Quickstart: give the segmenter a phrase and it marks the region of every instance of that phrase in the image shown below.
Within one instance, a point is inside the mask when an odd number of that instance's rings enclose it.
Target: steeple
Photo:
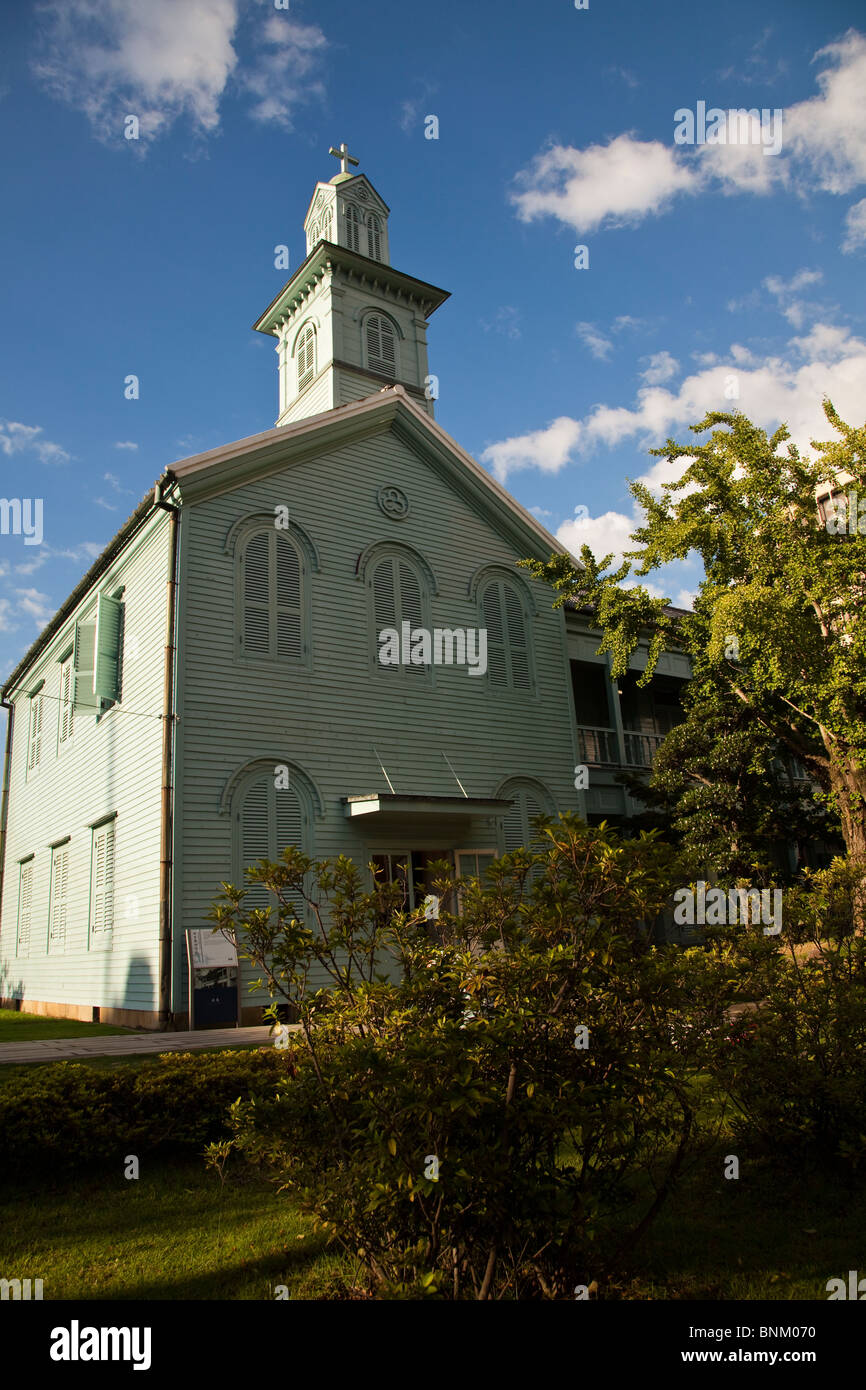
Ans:
[[[427,319],[448,296],[448,292],[395,270],[390,266],[388,207],[364,174],[352,174],[347,166],[360,164],[344,143],[329,152],[340,160],[341,169],[330,181],[317,183],[304,222],[307,254],[305,260],[253,327],[276,338],[279,367],[279,426],[346,404],[399,383],[433,414],[434,385],[428,371],[426,337]]]

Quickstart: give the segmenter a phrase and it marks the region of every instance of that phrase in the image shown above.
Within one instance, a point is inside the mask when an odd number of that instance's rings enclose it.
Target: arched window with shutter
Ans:
[[[430,664],[384,664],[378,659],[381,650],[380,635],[384,629],[392,629],[401,636],[403,623],[409,623],[409,632],[419,628],[430,630],[431,595],[437,591],[435,579],[425,559],[409,547],[390,543],[377,543],[360,557],[357,577],[363,580],[370,594],[370,613],[373,661],[379,671],[386,674],[405,671],[412,680],[431,672]]]
[[[380,218],[375,213],[369,213],[367,219],[368,251],[369,257],[376,260],[381,260],[382,238],[382,230]]]
[[[300,332],[295,342],[295,354],[297,366],[297,372],[298,392],[303,391],[314,379],[316,372],[316,329],[312,323],[308,323]]]
[[[500,576],[493,576],[483,582],[478,596],[482,626],[487,629],[487,654],[489,683],[494,687],[529,692],[533,686],[528,614],[524,598],[517,586],[508,579]]]
[[[304,561],[294,541],[274,526],[251,530],[239,547],[239,630],[237,636],[240,653],[243,657],[268,659],[290,664],[302,663],[306,660],[307,647]]]
[[[349,249],[358,252],[360,248],[360,215],[358,209],[351,203],[347,205],[345,214],[347,245]]]
[[[366,367],[371,370],[395,380],[397,373],[397,357],[396,334],[393,323],[386,315],[379,313],[370,313],[365,318],[363,324],[363,335]]]
[[[261,885],[246,886],[244,872],[261,860],[280,861],[285,848],[294,847],[308,854],[312,849],[310,800],[305,781],[287,764],[289,775],[284,779],[275,777],[274,767],[279,765],[278,758],[273,765],[263,760],[238,779],[231,797],[234,847],[233,872],[237,885],[247,888],[246,908],[276,907],[276,898]],[[304,904],[301,893],[288,894],[299,917],[303,918]]]
[[[511,778],[496,791],[496,797],[511,800],[512,804],[503,817],[501,837],[502,853],[512,853],[522,847],[539,850],[537,832],[531,822],[540,815],[555,815],[555,808],[553,799],[545,786],[531,778]]]

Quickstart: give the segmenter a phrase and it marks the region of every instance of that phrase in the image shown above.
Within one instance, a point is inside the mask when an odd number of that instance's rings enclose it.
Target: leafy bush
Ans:
[[[737,1119],[734,1125],[744,1143],[758,1142],[767,1150],[790,1159],[796,1155],[838,1158],[857,1165],[866,1151],[866,939],[849,936],[840,941],[818,943],[811,957],[789,942],[787,949],[752,941],[738,946],[741,968],[759,1005],[749,1016],[747,1027],[740,1019],[738,1045],[717,1055],[716,1078],[733,1102]]]
[[[0,1087],[0,1172],[14,1173],[75,1168],[96,1163],[121,1162],[126,1154],[146,1155],[158,1151],[199,1150],[225,1130],[228,1108],[237,1097],[260,1094],[266,1086],[290,1073],[289,1059],[272,1049],[252,1052],[170,1053],[159,1055],[156,1065],[103,1071],[78,1063],[56,1062],[37,1068]]]
[[[436,889],[443,903],[462,897],[461,916],[443,910],[436,922],[395,910],[394,886],[378,884],[368,893],[357,868],[345,859],[317,864],[290,848],[279,865],[262,862],[247,875],[276,893],[278,909],[244,912],[244,891],[225,884],[211,915],[219,928],[236,933],[242,954],[259,965],[271,994],[296,1009],[306,1044],[294,1053],[295,1076],[268,1098],[233,1106],[234,1139],[211,1147],[210,1161],[222,1170],[232,1147],[268,1169],[366,1270],[370,1288],[383,1297],[569,1297],[613,1268],[658,1212],[697,1136],[691,1085],[727,1020],[718,964],[710,954],[653,946],[642,923],[654,919],[680,875],[670,851],[651,835],[623,842],[613,831],[568,817],[539,823],[544,849],[507,856],[491,868],[489,886],[451,882],[444,865]],[[314,965],[330,977],[328,992],[308,985]],[[309,903],[307,923],[295,916],[300,894]]]

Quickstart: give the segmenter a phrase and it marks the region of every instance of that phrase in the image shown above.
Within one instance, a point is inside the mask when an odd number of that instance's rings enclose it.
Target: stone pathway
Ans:
[[[35,1040],[0,1044],[0,1064],[80,1059],[97,1056],[121,1056],[192,1050],[248,1044],[273,1045],[271,1025],[176,1032],[146,1032],[133,1034]],[[300,1031],[300,1025],[287,1025],[290,1032]]]

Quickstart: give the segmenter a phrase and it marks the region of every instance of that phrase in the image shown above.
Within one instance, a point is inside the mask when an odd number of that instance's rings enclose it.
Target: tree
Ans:
[[[632,538],[638,545],[616,572],[607,573],[612,556],[597,561],[588,546],[582,549],[579,567],[567,555],[522,562],[559,591],[558,604],[570,599],[592,607],[604,635],[600,651],[611,651],[613,676],[621,675],[640,640],[649,634],[649,655],[640,684],[647,684],[666,645],[686,650],[692,662],[694,684],[707,691],[717,681],[770,736],[803,763],[838,815],[849,858],[861,867],[863,888],[857,900],[858,928],[866,931],[866,639],[862,618],[866,569],[866,517],[856,518],[857,489],[866,483],[866,426],[855,429],[842,422],[828,400],[823,411],[840,439],[813,443],[815,458],[802,457],[783,425],[771,436],[740,414],[712,412],[691,429],[698,435],[712,429],[708,442],[687,446],[671,441],[650,453],[687,466],[676,481],[664,484],[660,498],[639,482],[629,485],[645,516]],[[653,598],[645,587],[621,588],[634,559],[641,577],[694,551],[702,558],[705,572],[692,614],[680,619],[668,611],[669,600]],[[817,490],[845,482],[852,503],[824,521],[816,501]]]
[[[837,839],[838,819],[813,793],[813,784],[804,779],[794,780],[774,736],[761,725],[721,679],[709,678],[701,684],[688,684],[683,696],[685,719],[674,727],[657,750],[648,783],[638,773],[626,772],[619,777],[634,798],[643,801],[647,809],[634,820],[637,827],[654,827],[681,847],[691,872],[704,876],[711,865],[720,883],[746,880],[768,884],[789,871],[778,862],[796,827],[798,840]]]

